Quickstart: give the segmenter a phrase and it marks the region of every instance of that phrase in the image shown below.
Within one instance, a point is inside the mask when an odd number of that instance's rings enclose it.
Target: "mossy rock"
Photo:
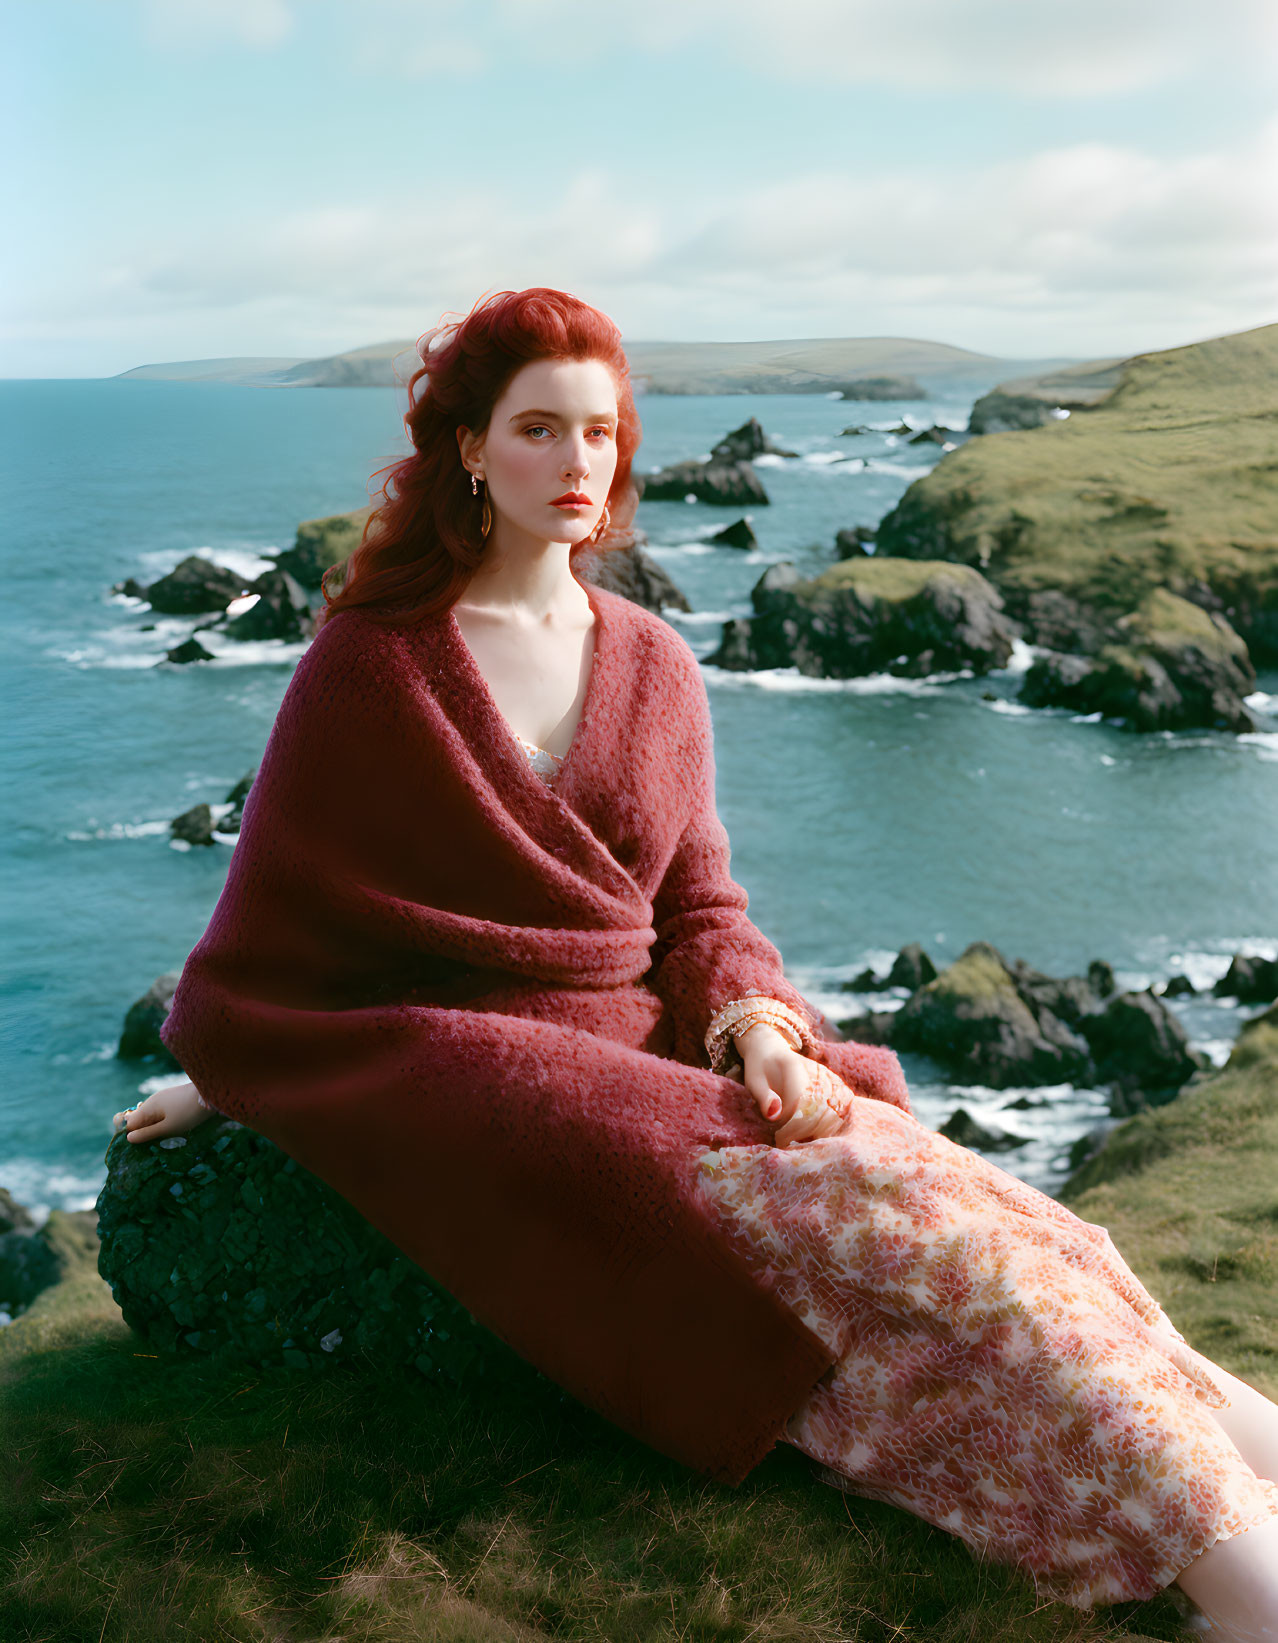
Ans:
[[[1114,623],[1115,642],[1100,645],[1093,659],[1050,652],[1039,658],[1027,672],[1020,695],[1031,706],[1055,705],[1086,713],[1097,712],[1120,718],[1137,730],[1170,730],[1200,727],[1248,732],[1256,728],[1243,700],[1255,688],[1255,675],[1246,646],[1224,619],[1160,587],[1147,593],[1136,609]]]
[[[108,1175],[98,1199],[99,1266],[129,1327],[160,1352],[205,1356],[247,1367],[315,1366],[365,1353],[383,1367],[399,1367],[460,1386],[482,1376],[493,1382],[529,1367],[330,1187],[255,1131],[232,1120],[214,1117],[184,1136],[136,1144],[117,1131],[106,1148]]]
[[[298,524],[294,546],[276,556],[276,569],[290,573],[304,588],[319,590],[324,571],[347,560],[360,544],[365,524],[373,509],[370,504],[349,512],[307,520]]]
[[[732,670],[795,666],[804,676],[854,677],[882,671],[905,676],[923,676],[941,671],[969,668],[978,673],[1005,666],[1013,651],[1013,634],[1001,614],[1003,602],[997,590],[969,565],[892,558],[876,555],[842,560],[810,580],[803,578],[788,560],[769,567],[751,592],[755,616],[726,620],[718,649],[706,660]]]
[[[892,1019],[892,1047],[928,1055],[948,1068],[954,1076],[999,1088],[1022,1084],[1051,1084],[1089,1079],[1092,1069],[1087,1042],[1031,993],[1027,998],[1000,952],[988,942],[972,942],[954,962],[914,994]]]

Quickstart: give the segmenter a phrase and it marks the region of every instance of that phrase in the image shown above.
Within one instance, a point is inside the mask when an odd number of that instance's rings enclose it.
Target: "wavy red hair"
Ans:
[[[469,473],[461,462],[456,431],[462,425],[481,434],[506,386],[521,366],[541,359],[602,361],[612,372],[618,399],[617,465],[607,500],[610,525],[601,538],[572,546],[569,562],[630,543],[638,496],[630,468],[642,437],[619,328],[603,312],[555,288],[537,287],[482,297],[463,319],[434,326],[416,342],[422,365],[408,380],[409,410],[404,420],[414,452],[383,469],[382,500],[366,519],[360,543],[347,560],[342,589],[331,597],[325,585],[316,629],[340,609],[358,607],[373,620],[400,622],[442,613],[458,599],[484,557],[480,499],[472,494]],[[325,573],[325,582],[341,572],[337,565]]]

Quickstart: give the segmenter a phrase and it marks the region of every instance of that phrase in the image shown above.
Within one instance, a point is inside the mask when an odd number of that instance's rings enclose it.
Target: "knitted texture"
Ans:
[[[336,1190],[498,1337],[584,1403],[655,1448],[719,1479],[738,1482],[767,1453],[833,1354],[777,1294],[775,1271],[735,1247],[696,1184],[697,1160],[709,1146],[771,1144],[772,1130],[740,1083],[709,1070],[702,1036],[715,1009],[750,992],[764,992],[800,1011],[820,1035],[812,1051],[860,1094],[909,1108],[899,1062],[887,1048],[828,1041],[824,1019],[783,977],[779,952],[748,919],[746,892],[730,878],[728,839],[714,809],[713,741],[708,700],[695,655],[669,624],[620,596],[589,586],[597,637],[582,721],[551,788],[537,776],[490,694],[451,613],[385,629],[348,610],[326,623],[296,667],[248,797],[228,877],[206,932],[188,957],[160,1037],[213,1107],[264,1135]]]

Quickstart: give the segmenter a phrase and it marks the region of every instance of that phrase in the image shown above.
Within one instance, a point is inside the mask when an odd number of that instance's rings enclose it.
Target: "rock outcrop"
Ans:
[[[1109,964],[1093,960],[1086,976],[1052,977],[1017,959],[1010,964],[991,943],[977,941],[940,974],[918,946],[903,949],[886,981],[865,972],[848,985],[860,992],[896,984],[911,987],[911,997],[896,1012],[877,1012],[838,1021],[839,1028],[852,1040],[889,1044],[893,1049],[925,1055],[941,1064],[953,1079],[996,1087],[1043,1084],[1110,1085],[1112,1113],[1121,1115],[1170,1100],[1187,1081],[1211,1066],[1206,1057],[1190,1048],[1179,1019],[1151,992],[1119,993]]]
[[[757,419],[753,416],[727,435],[712,447],[712,456],[717,461],[729,462],[748,461],[759,454],[771,454],[793,459],[799,454],[776,444],[766,433]]]
[[[1207,612],[1162,588],[1153,588],[1135,611],[1113,624],[1114,640],[1100,644],[1092,656],[1047,651],[1035,659],[1022,682],[1020,698],[1031,706],[1055,706],[1120,718],[1136,730],[1163,730],[1202,727],[1244,732],[1257,728],[1242,699],[1255,689],[1256,678],[1246,646],[1221,615]]]
[[[688,459],[668,466],[654,473],[634,475],[635,483],[641,498],[651,501],[683,501],[690,495],[698,501],[720,506],[769,505],[770,499],[749,461],[733,461]]]
[[[154,1349],[167,1354],[200,1354],[231,1365],[316,1367],[363,1352],[384,1366],[399,1366],[459,1384],[480,1374],[497,1375],[515,1360],[508,1348],[336,1193],[266,1138],[231,1120],[214,1117],[184,1136],[146,1143],[131,1143],[119,1131],[106,1150],[107,1178],[97,1199],[98,1267],[130,1327]]]
[[[719,645],[706,660],[734,671],[793,666],[812,677],[853,677],[882,671],[911,677],[965,667],[979,673],[1006,665],[1012,651],[1012,634],[1000,616],[1002,602],[996,591],[971,567],[886,559],[878,555],[844,560],[811,579],[804,579],[788,560],[769,567],[751,592],[755,616],[725,621]]]

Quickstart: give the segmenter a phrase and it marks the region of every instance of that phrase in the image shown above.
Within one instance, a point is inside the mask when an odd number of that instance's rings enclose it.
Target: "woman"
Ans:
[[[563,292],[540,288],[494,296],[423,338],[406,421],[414,452],[396,466],[276,718],[214,919],[187,961],[162,1036],[192,1080],[117,1116],[135,1142],[184,1132],[217,1111],[250,1124],[327,1181],[530,1362],[629,1432],[712,1476],[737,1483],[779,1438],[815,1457],[827,1482],[902,1505],[1033,1576],[1042,1595],[1081,1607],[1152,1595],[1175,1579],[1229,1640],[1278,1638],[1278,1407],[1189,1349],[1100,1229],[917,1122],[891,1051],[835,1040],[823,1017],[784,979],[778,951],[749,920],[716,812],[709,704],[693,652],[665,621],[572,574],[583,553],[623,540],[637,501],[629,472],[640,434],[619,332],[602,314]]]

